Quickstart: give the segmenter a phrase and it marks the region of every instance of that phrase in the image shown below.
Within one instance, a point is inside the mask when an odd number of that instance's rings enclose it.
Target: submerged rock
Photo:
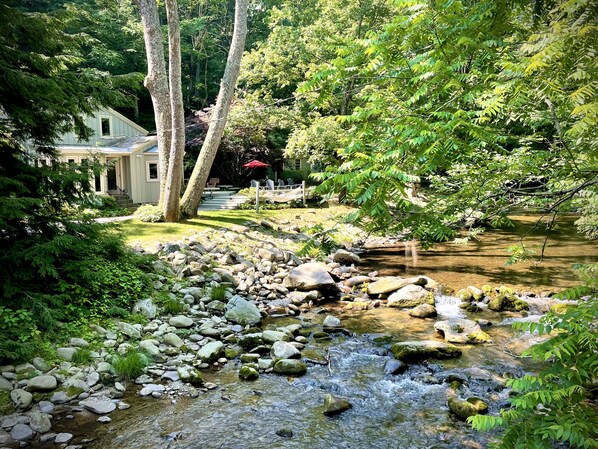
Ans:
[[[390,348],[395,358],[402,361],[419,361],[430,358],[443,359],[460,357],[462,353],[461,349],[451,344],[431,340],[429,341],[409,341],[396,343]]]
[[[390,374],[395,375],[404,373],[408,368],[408,365],[401,361],[392,359],[387,361],[385,365],[384,372],[386,374]]]
[[[352,404],[348,400],[327,394],[324,400],[324,409],[323,413],[328,416],[337,415],[352,408]]]
[[[116,409],[116,404],[109,400],[104,400],[100,399],[90,398],[91,399],[84,400],[79,403],[80,406],[97,414],[105,414],[110,413]]]

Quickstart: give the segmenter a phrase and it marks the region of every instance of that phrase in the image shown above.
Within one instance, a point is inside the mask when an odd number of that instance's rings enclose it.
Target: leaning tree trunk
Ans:
[[[181,72],[180,27],[177,0],[166,0],[166,8],[168,24],[169,66],[170,106],[172,116],[172,124],[171,143],[167,173],[164,191],[164,217],[166,222],[176,222],[179,218],[179,207],[182,179],[183,160],[185,143],[185,130]]]
[[[225,69],[215,107],[210,118],[209,129],[194,168],[181,202],[181,211],[184,216],[193,217],[197,216],[199,203],[223,134],[228,114],[231,104],[237,79],[239,74],[241,58],[243,53],[247,31],[247,18],[248,0],[236,0],[234,31]]]
[[[144,30],[144,37],[148,67],[148,72],[144,83],[151,95],[154,110],[158,143],[158,162],[160,181],[160,191],[159,204],[163,204],[169,161],[169,154],[171,149],[172,119],[168,81],[166,70],[162,36],[159,15],[156,0],[135,0],[139,10]]]

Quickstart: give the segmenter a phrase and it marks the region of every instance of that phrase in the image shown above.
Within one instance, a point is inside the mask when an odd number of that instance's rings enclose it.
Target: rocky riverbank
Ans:
[[[78,352],[91,346],[87,339],[71,338],[69,346],[57,348],[58,362],[52,364],[38,357],[27,364],[0,366],[0,427],[0,447],[17,447],[45,443],[73,449],[85,447],[91,437],[73,432],[53,432],[54,424],[58,418],[67,421],[77,415],[105,424],[129,406],[123,399],[126,393],[155,398],[199,397],[219,388],[216,383],[204,382],[202,373],[235,363],[240,381],[253,381],[265,372],[294,377],[304,375],[314,364],[327,364],[326,360],[314,360],[302,353],[312,342],[325,340],[344,330],[341,321],[330,312],[336,309],[362,311],[378,307],[408,308],[414,321],[436,317],[436,296],[446,293],[446,289],[427,276],[379,278],[376,273],[359,273],[359,255],[345,250],[335,251],[324,263],[297,256],[296,247],[310,238],[291,225],[262,222],[197,234],[182,241],[139,250],[156,252],[159,257],[152,274],[156,295],[167,295],[171,304],[177,304],[176,313],[167,313],[154,298],[141,298],[132,311],[144,316],[147,322],[143,324],[115,320],[108,326],[91,326],[92,339],[102,343],[91,347],[87,363],[75,363]],[[483,329],[492,323],[488,320],[458,319],[436,321],[437,340],[396,342],[391,349],[396,361],[388,369],[397,374],[404,371],[408,365],[432,358],[460,357],[461,349],[456,345],[490,343],[491,339]],[[456,293],[463,309],[472,314],[482,311],[510,312],[514,317],[545,312],[546,299],[523,298],[506,288],[472,286]],[[118,377],[114,364],[117,357],[139,349],[152,359],[142,375],[127,383]],[[306,311],[330,313],[319,325],[306,321],[283,326],[263,326],[265,318],[299,316]],[[459,398],[454,396],[448,404],[451,411],[461,417],[487,410],[476,398]],[[331,415],[350,409],[350,402],[330,395],[324,413]]]

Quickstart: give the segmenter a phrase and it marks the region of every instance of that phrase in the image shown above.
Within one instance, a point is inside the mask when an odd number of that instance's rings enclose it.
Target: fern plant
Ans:
[[[476,416],[468,419],[475,429],[485,431],[498,427],[504,427],[505,431],[499,440],[490,446],[496,449],[509,449],[552,448],[555,442],[563,442],[574,448],[598,448],[598,408],[595,402],[598,374],[598,340],[596,336],[598,309],[598,264],[580,267],[581,272],[586,278],[588,284],[584,287],[570,289],[560,294],[561,299],[579,299],[579,305],[561,314],[549,313],[537,323],[515,323],[514,328],[540,334],[552,334],[551,338],[528,349],[524,354],[532,357],[536,360],[546,362],[546,366],[537,376],[527,375],[521,378],[508,380],[508,384],[516,394],[511,400],[511,409],[500,411],[500,416]]]
[[[301,247],[297,253],[301,257],[308,256],[317,258],[321,256],[324,257],[339,247],[339,244],[335,241],[334,236],[336,232],[335,228],[325,229],[320,223],[314,226],[305,230],[308,234],[312,234],[312,237]]]

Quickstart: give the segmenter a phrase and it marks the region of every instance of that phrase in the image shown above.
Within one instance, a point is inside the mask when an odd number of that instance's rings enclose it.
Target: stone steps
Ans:
[[[239,205],[243,204],[249,199],[245,196],[236,194],[232,192],[223,191],[225,192],[215,192],[204,194],[202,198],[203,200],[198,209],[202,211],[219,210],[230,210],[237,209]]]

